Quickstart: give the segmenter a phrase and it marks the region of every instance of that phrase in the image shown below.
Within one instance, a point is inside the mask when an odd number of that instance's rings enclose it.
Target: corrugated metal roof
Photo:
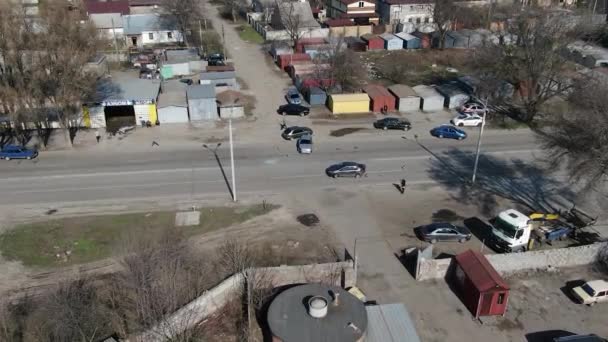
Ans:
[[[120,13],[101,13],[97,14],[90,14],[88,18],[92,21],[96,28],[103,29],[109,29],[113,28],[118,29],[123,27],[122,17]]]
[[[413,322],[408,312],[403,304],[399,303],[389,304],[366,307],[368,319],[368,328],[365,342],[421,342],[417,333]]]
[[[189,99],[208,99],[215,98],[216,94],[215,93],[215,88],[213,85],[203,84],[188,86],[186,90],[188,100]]]
[[[89,0],[85,2],[85,6],[87,14],[100,13],[112,13],[129,14],[130,10],[128,1],[124,0],[107,1]]]
[[[419,40],[419,38],[412,35],[408,33],[404,32],[399,32],[401,33],[396,33],[395,36],[399,38],[407,41],[412,40]]]
[[[440,94],[432,87],[424,85],[418,85],[411,88],[416,92],[417,95],[424,98],[433,97],[438,97],[442,98],[444,97]]]
[[[399,39],[399,38],[394,35],[390,33],[385,33],[379,36],[386,41],[390,40]]]
[[[384,87],[380,85],[372,84],[366,85],[363,89],[368,95],[372,99],[385,96],[392,97],[391,93]]]
[[[214,80],[231,79],[236,78],[236,76],[235,72],[231,71],[226,71],[224,72],[205,72],[200,74],[200,79],[203,80]]]
[[[499,289],[508,290],[509,286],[492,266],[483,254],[477,251],[469,250],[455,256],[456,261],[463,271],[479,291],[482,292],[492,289]]]
[[[122,17],[123,21],[124,33],[126,35],[137,35],[147,31],[160,31],[158,30],[168,31],[177,30],[177,25],[174,18],[167,16],[161,16],[154,14],[137,14],[135,15],[126,15]]]
[[[130,72],[113,72],[110,78],[106,78],[100,79],[97,83],[95,96],[93,101],[97,102],[123,100],[130,101],[156,101],[160,90],[160,81],[154,80],[140,79],[136,73]]]
[[[418,96],[412,87],[410,87],[406,85],[400,84],[395,84],[388,87],[388,90],[392,93],[397,97],[400,98],[412,97],[416,97]]]
[[[331,97],[333,102],[348,102],[365,101],[369,101],[369,97],[367,94],[363,93],[356,93],[354,94],[335,94],[331,95]]]

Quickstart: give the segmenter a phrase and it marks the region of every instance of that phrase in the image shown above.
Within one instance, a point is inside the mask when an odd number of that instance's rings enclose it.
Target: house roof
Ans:
[[[198,49],[194,48],[179,50],[166,50],[165,55],[167,63],[182,63],[192,61],[196,61],[201,59],[198,52]]]
[[[377,18],[379,17],[377,13],[347,13],[340,16],[343,18]]]
[[[130,13],[129,2],[125,0],[103,1],[93,0],[88,0],[84,2],[87,13],[88,14],[119,13],[125,15]]]
[[[161,5],[162,0],[130,0],[128,1],[130,6],[148,6]]]
[[[124,30],[124,35],[137,35],[147,31],[160,31],[158,30],[168,31],[177,29],[177,24],[174,18],[166,16],[160,16],[156,14],[138,14],[134,15],[126,15],[122,17]]]
[[[361,35],[361,39],[365,41],[378,40],[383,40],[379,36],[370,34],[366,34],[362,36]]]
[[[154,80],[140,79],[136,73],[132,72],[115,72],[108,78],[104,78],[98,81],[94,98],[94,102],[115,101],[148,101],[152,100],[156,101],[160,91],[160,81]]]
[[[395,33],[394,35],[399,38],[407,41],[412,40],[419,40],[419,38],[412,35],[408,33],[404,32],[399,32],[401,33]]]
[[[416,93],[413,88],[406,85],[400,84],[395,84],[388,87],[388,90],[396,96],[396,97],[400,98],[415,97],[419,97]]]
[[[329,27],[333,27],[350,26],[354,26],[355,24],[354,22],[349,19],[345,18],[341,18],[337,19],[329,19],[325,21],[325,24]]]
[[[280,18],[286,18],[290,16],[290,15],[299,17],[299,25],[301,29],[310,28],[319,28],[320,24],[316,20],[313,15],[309,2],[301,2],[282,2],[277,5],[278,9],[277,13]]]
[[[416,94],[419,96],[423,98],[428,98],[435,97],[444,98],[441,94],[436,91],[436,89],[430,86],[424,85],[418,85],[411,88],[416,92]]]
[[[404,305],[400,303],[390,304],[366,306],[368,321],[368,328],[365,340],[367,342],[399,342],[403,341],[412,342],[420,342],[420,339],[416,331],[414,323]]]
[[[394,35],[390,33],[385,33],[380,35],[381,38],[387,41],[390,40],[391,40],[400,39]]]
[[[187,107],[186,90],[188,86],[184,83],[177,80],[167,80],[163,82],[163,92],[159,96],[157,106],[158,108],[162,108],[172,106]]]
[[[459,254],[455,258],[457,263],[471,281],[478,291],[483,292],[494,289],[508,290],[509,286],[492,266],[483,254],[477,251],[469,250]]]
[[[434,0],[382,0],[386,3],[390,5],[405,5],[424,4],[430,4],[434,3]]]
[[[375,98],[387,96],[392,97],[391,93],[384,87],[380,85],[373,84],[369,84],[363,88],[366,94],[367,93],[371,99]]]
[[[190,99],[212,99],[216,97],[215,90],[215,86],[208,84],[200,84],[198,85],[187,86],[186,91],[187,97],[190,101]]]
[[[236,78],[236,73],[233,71],[226,71],[224,72],[204,72],[200,74],[200,79],[203,80],[215,80],[228,79],[232,79]]]
[[[97,14],[89,14],[89,18],[96,28],[100,29],[123,28],[123,24],[122,17],[120,13],[99,13]]]

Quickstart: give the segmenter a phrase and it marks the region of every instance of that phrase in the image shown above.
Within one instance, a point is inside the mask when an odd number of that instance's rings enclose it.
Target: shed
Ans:
[[[413,88],[406,85],[400,84],[396,84],[388,87],[388,90],[394,95],[399,112],[403,112],[416,111],[420,109],[421,105],[421,99],[416,93]]]
[[[307,89],[304,93],[305,98],[310,105],[325,105],[325,104],[327,100],[327,95],[321,88],[317,87],[312,87]]]
[[[186,99],[186,93],[187,85],[177,80],[168,80],[163,83],[163,92],[159,94],[157,106],[158,108],[158,119],[160,124],[175,123],[186,123],[189,121],[187,100]]]
[[[366,42],[361,39],[362,38],[352,37],[345,37],[344,39],[346,43],[348,48],[354,51],[361,52],[366,51]]]
[[[380,85],[371,84],[364,87],[364,92],[367,93],[371,100],[370,107],[371,112],[382,112],[386,113],[395,110],[395,97],[384,87]]]
[[[189,113],[190,121],[211,120],[217,120],[218,116],[215,91],[215,87],[210,84],[203,84],[199,85],[188,86],[186,93]]]
[[[426,111],[435,111],[442,110],[444,105],[444,97],[439,93],[432,87],[424,85],[417,85],[412,88],[421,99],[420,104],[420,109]]]
[[[209,65],[205,67],[206,72],[220,72],[235,71],[235,68],[233,64],[231,63],[227,63],[229,64],[223,65],[209,66]]]
[[[482,46],[487,36],[489,36],[490,32],[482,29],[478,30],[463,29],[457,32],[467,37],[467,48],[474,48]]]
[[[297,54],[292,54],[280,55],[277,60],[278,67],[282,69],[282,70],[286,70],[287,66],[294,62],[299,61],[310,61],[311,57],[307,54],[303,53],[295,53]]]
[[[379,36],[384,40],[384,48],[387,50],[398,50],[403,49],[403,40],[394,35],[390,33],[385,33]]]
[[[274,41],[271,46],[270,53],[275,61],[277,61],[277,60],[280,55],[290,54],[294,53],[290,43],[287,41]]]
[[[216,99],[218,110],[219,117],[222,119],[231,119],[240,118],[245,115],[244,108],[246,100],[244,96],[239,92],[232,90],[227,90],[217,94]]]
[[[216,87],[227,87],[235,90],[239,90],[239,86],[236,80],[236,76],[235,72],[229,71],[224,72],[205,72],[200,74],[200,84],[204,85],[209,84],[213,85]]]
[[[316,87],[320,87],[327,88],[331,87],[335,85],[335,79],[331,79],[325,78],[323,79],[314,77],[314,75],[309,74],[300,75],[296,76],[294,80],[294,84],[298,90],[302,91],[309,88]]]
[[[469,100],[470,96],[461,88],[456,85],[456,83],[450,83],[446,84],[443,84],[437,87],[436,89],[440,94],[444,96],[444,107],[452,109],[458,108]]]
[[[363,93],[355,93],[351,94],[334,94],[329,97],[328,103],[328,107],[332,112],[334,114],[357,113],[364,113],[369,112],[370,104],[370,99],[368,95]]]
[[[421,43],[419,38],[405,32],[401,32],[394,35],[402,40],[402,45],[403,49],[418,49],[421,47]]]
[[[297,41],[296,48],[296,52],[299,53],[303,53],[304,51],[304,47],[308,45],[315,45],[327,43],[326,42],[324,38],[301,38]]]
[[[509,286],[487,260],[485,256],[479,252],[473,250],[469,250],[455,256],[455,266],[452,279],[460,297],[464,304],[476,318],[483,316],[504,315],[507,309],[509,290]]]
[[[394,304],[372,305],[366,307],[368,322],[368,329],[365,342],[420,342],[420,339],[416,331],[414,322],[403,304],[399,303]]]
[[[462,34],[457,31],[451,31],[447,33],[453,40],[453,45],[450,47],[459,48],[466,48],[470,47],[468,45],[469,41],[468,40],[468,36],[466,36]],[[446,46],[447,48],[447,43]]]
[[[412,35],[420,39],[420,47],[424,49],[427,49],[431,47],[431,36],[429,33],[425,33],[418,31],[416,31],[412,33]]]
[[[383,50],[385,41],[383,39],[378,36],[374,35],[366,34],[361,37],[362,40],[366,42],[367,48],[367,50]]]
[[[305,46],[304,45],[303,51],[307,54],[313,59],[319,55],[324,55],[326,56],[332,53],[332,48],[330,44],[310,44]]]
[[[440,47],[440,43],[439,43],[441,38],[439,33],[436,31],[431,34],[431,47],[438,48]],[[451,36],[450,35],[451,32],[447,32],[445,35],[444,40],[444,48],[453,48],[455,39]]]

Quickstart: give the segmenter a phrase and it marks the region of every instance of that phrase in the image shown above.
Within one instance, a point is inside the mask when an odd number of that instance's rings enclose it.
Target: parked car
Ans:
[[[366,171],[366,165],[354,162],[343,162],[336,164],[332,165],[326,169],[326,174],[330,177],[336,178],[339,177],[356,177],[354,178],[360,177],[364,175]]]
[[[461,140],[465,139],[467,137],[467,133],[451,125],[442,125],[432,129],[430,132],[431,135],[440,138],[447,138]]]
[[[188,85],[192,85],[193,84],[193,80],[189,78],[183,78],[179,80],[182,83],[184,83]]]
[[[471,239],[472,233],[465,227],[457,226],[450,223],[439,222],[415,228],[415,233],[421,240],[433,243],[444,241],[457,241],[462,243]]]
[[[461,113],[471,115],[482,115],[488,111],[486,107],[482,104],[478,102],[474,101],[469,101],[462,105],[459,110]]]
[[[483,122],[483,118],[476,114],[472,114],[470,115],[460,115],[452,119],[451,122],[453,125],[461,127],[464,126],[480,126]]]
[[[208,65],[211,66],[224,66],[225,64],[225,59],[222,53],[213,53],[207,56]]]
[[[28,149],[22,146],[12,145],[5,145],[0,152],[0,159],[8,160],[15,159],[28,159],[28,160],[38,157],[38,151],[34,149]]]
[[[293,126],[287,128],[283,131],[281,136],[285,139],[288,140],[299,138],[305,135],[312,135],[313,131],[309,128],[307,127]]]
[[[308,134],[305,134],[299,138],[296,145],[297,145],[297,149],[299,153],[304,154],[308,154],[312,153],[312,148],[313,144],[312,135]]]
[[[373,126],[378,129],[382,129],[385,130],[389,129],[410,130],[411,128],[411,123],[405,119],[401,119],[392,117],[387,117],[374,122]]]
[[[285,115],[298,115],[303,116],[308,115],[310,110],[308,107],[296,104],[285,104],[287,105],[283,105],[278,108],[277,113]]]
[[[572,288],[572,294],[580,303],[592,306],[597,303],[604,302],[608,302],[608,281],[602,280],[592,280],[594,281],[589,281],[580,286]]]
[[[302,99],[300,93],[294,88],[290,88],[292,89],[289,89],[285,96],[286,99],[289,104],[300,105],[301,105],[302,101]]]
[[[587,335],[573,335],[561,337],[554,338],[552,342],[606,342],[607,340],[600,337],[594,334],[589,334]]]

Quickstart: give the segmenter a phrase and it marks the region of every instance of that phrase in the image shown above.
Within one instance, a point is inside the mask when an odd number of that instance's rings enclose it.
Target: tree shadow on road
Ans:
[[[431,161],[431,165],[428,171],[431,178],[445,186],[452,192],[452,197],[462,203],[476,205],[485,216],[493,216],[498,205],[497,199],[502,198],[510,200],[530,211],[554,212],[568,205],[563,200],[569,201],[574,198],[575,194],[549,175],[543,168],[529,164],[520,159],[514,159],[498,158],[491,155],[480,154],[476,182],[473,186],[470,182],[476,153],[469,151],[464,151],[457,148],[453,148],[440,154],[430,153],[435,157]]]

